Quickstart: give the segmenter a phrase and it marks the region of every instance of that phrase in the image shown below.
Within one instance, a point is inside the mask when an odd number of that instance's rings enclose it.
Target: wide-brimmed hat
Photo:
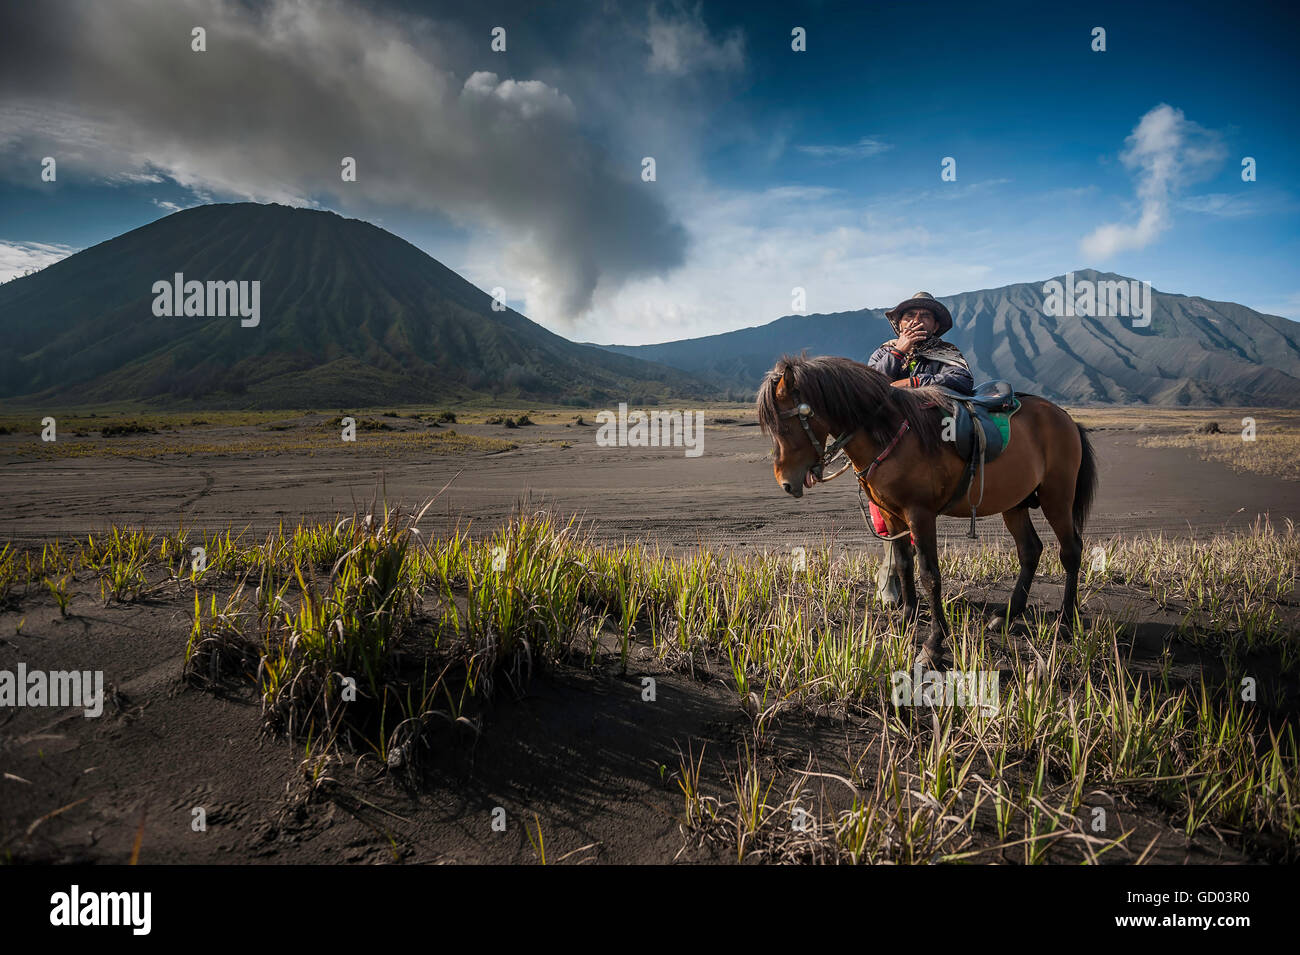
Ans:
[[[953,319],[948,309],[928,292],[917,292],[911,297],[885,313],[895,331],[899,331],[899,320],[910,308],[921,308],[931,311],[936,318],[937,328],[934,335],[941,336],[953,327]]]

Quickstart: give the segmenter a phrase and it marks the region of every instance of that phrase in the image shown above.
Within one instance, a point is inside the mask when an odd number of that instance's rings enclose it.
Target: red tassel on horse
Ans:
[[[868,501],[872,524],[877,534],[884,538],[889,535],[888,527],[883,513],[877,506],[874,501]],[[909,536],[909,540],[914,544],[914,539]]]

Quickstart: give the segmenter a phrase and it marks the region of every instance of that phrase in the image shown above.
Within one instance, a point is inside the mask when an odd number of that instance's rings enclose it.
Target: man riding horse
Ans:
[[[970,369],[962,353],[952,344],[942,340],[942,336],[952,328],[953,320],[947,308],[927,292],[918,292],[885,314],[899,337],[883,343],[872,355],[866,364],[884,374],[897,387],[943,386],[969,394],[974,384]]]
[[[887,377],[894,387],[907,388],[936,385],[969,394],[973,391],[974,381],[968,365],[959,348],[941,339],[952,327],[953,321],[949,309],[927,292],[918,292],[885,313],[898,337],[882,344],[871,356],[867,364]],[[886,556],[877,575],[877,594],[885,605],[897,605],[902,600],[894,560],[894,549],[886,543]],[[883,529],[884,521],[873,501],[870,505],[873,524]]]
[[[1008,602],[989,622],[990,629],[1003,629],[1023,613],[1043,549],[1030,510],[1038,509],[1056,537],[1065,578],[1057,631],[1067,640],[1078,624],[1078,586],[1083,548],[1083,530],[1097,493],[1098,467],[1087,433],[1064,409],[1042,396],[1018,394],[1014,440],[1005,439],[999,452],[985,462],[985,443],[972,429],[987,437],[989,428],[975,421],[974,404],[980,400],[946,388],[917,384],[935,370],[922,361],[942,353],[931,343],[916,355],[917,347],[938,336],[888,345],[907,357],[890,375],[855,360],[837,356],[783,356],[765,377],[755,398],[759,426],[773,439],[772,472],[778,486],[794,499],[803,498],[805,490],[852,468],[860,491],[884,514],[906,627],[920,622],[916,570],[930,609],[928,635],[916,627],[917,663],[929,668],[942,667],[948,633],[939,562],[937,520],[939,516],[970,518],[999,514],[1015,541],[1020,571]],[[969,455],[959,451],[960,439],[948,435],[948,420],[958,435],[966,423]],[[929,309],[936,317],[935,332],[950,325],[946,310]],[[824,471],[841,451],[849,461],[829,476]],[[1002,395],[992,394],[983,406],[1000,406]],[[953,366],[953,356],[945,350],[942,365]],[[956,416],[942,416],[946,405]]]

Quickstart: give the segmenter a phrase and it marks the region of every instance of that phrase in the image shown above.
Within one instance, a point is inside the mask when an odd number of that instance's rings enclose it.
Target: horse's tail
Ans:
[[[1076,423],[1081,441],[1082,452],[1080,466],[1077,474],[1072,513],[1073,526],[1077,534],[1081,534],[1087,517],[1093,505],[1098,483],[1098,477],[1095,454],[1086,430],[1083,426]]]

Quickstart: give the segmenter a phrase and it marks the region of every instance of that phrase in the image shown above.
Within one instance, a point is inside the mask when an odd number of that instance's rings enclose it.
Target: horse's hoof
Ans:
[[[932,649],[922,645],[918,651],[915,662],[919,666],[924,670],[945,670],[945,655],[942,648]]]
[[[987,626],[987,631],[993,633],[1001,632],[1006,626],[1008,622],[1006,617],[999,615],[989,619]]]

